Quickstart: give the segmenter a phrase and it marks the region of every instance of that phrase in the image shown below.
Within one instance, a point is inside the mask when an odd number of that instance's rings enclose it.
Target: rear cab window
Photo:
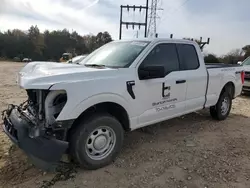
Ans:
[[[199,68],[200,66],[200,65],[196,49],[194,45],[190,44],[176,44],[177,49],[179,57],[180,65],[180,69],[183,70],[195,70]]]

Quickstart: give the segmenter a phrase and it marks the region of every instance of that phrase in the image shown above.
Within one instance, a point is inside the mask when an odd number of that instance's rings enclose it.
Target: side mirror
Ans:
[[[242,61],[238,61],[237,64],[240,65],[242,64]]]
[[[139,67],[138,73],[140,81],[141,80],[153,79],[158,78],[164,78],[165,76],[165,70],[164,66],[146,66],[144,67]]]

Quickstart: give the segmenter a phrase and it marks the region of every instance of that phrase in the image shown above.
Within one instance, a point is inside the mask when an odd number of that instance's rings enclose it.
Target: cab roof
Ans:
[[[117,42],[120,41],[139,41],[143,42],[144,41],[146,42],[157,43],[162,41],[167,42],[185,43],[194,44],[198,44],[194,41],[193,41],[185,39],[181,39],[165,38],[139,38],[135,39],[128,39],[116,40]]]

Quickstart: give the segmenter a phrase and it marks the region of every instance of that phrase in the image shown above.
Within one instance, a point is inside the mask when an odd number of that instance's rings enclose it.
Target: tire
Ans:
[[[210,115],[211,115],[213,119],[220,120],[225,120],[228,116],[231,110],[232,104],[232,97],[228,91],[226,91],[221,94],[219,99],[215,106],[210,107]]]
[[[120,151],[122,147],[124,138],[124,132],[123,128],[121,124],[117,119],[110,115],[105,113],[94,115],[87,119],[79,120],[77,128],[73,132],[70,139],[70,153],[73,160],[77,162],[81,167],[86,169],[93,170],[101,168],[108,165],[116,158]],[[104,151],[104,154],[101,152]]]

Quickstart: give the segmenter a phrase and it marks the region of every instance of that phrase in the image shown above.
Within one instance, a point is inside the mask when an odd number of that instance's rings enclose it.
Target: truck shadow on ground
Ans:
[[[198,112],[189,114],[181,117],[172,119],[161,123],[149,126],[147,128],[134,131],[125,135],[124,145],[121,153],[117,159],[112,165],[118,168],[125,168],[126,166],[124,161],[130,160],[131,167],[133,167],[133,159],[134,155],[138,150],[142,154],[146,152],[151,153],[150,143],[161,142],[166,143],[163,149],[168,149],[169,146],[174,147],[178,147],[176,140],[184,139],[181,143],[191,147],[195,147],[195,143],[192,139],[196,134],[212,126],[218,122],[210,117],[208,110],[203,110]],[[4,163],[0,170],[0,181],[1,185],[11,186],[11,187],[38,177],[43,175],[45,173],[38,169],[31,164],[23,152],[15,146],[10,147],[9,154],[1,158],[0,158]],[[51,187],[58,181],[63,181],[74,177],[77,172],[84,172],[73,164],[66,164],[59,173],[49,173],[49,180],[41,184],[41,187]],[[230,119],[238,119],[238,121],[243,118],[249,118],[245,116],[232,113],[226,121],[230,121]],[[138,165],[143,165],[144,161],[142,160]],[[156,153],[161,151],[161,147]],[[148,160],[150,160],[149,156]]]
[[[142,144],[146,141],[151,142],[156,141],[160,139],[164,139],[167,141],[173,141],[179,137],[191,136],[203,131],[204,129],[209,129],[212,125],[213,129],[220,129],[219,125],[221,121],[213,120],[209,114],[209,110],[205,109],[197,112],[192,113],[176,118],[165,121],[158,124],[151,125],[149,126],[127,134],[125,140],[123,152],[125,152],[131,148],[132,145],[134,149],[136,148],[140,148]],[[250,118],[244,115],[231,113],[226,121],[230,121],[232,119],[239,119],[239,122],[243,118]]]

